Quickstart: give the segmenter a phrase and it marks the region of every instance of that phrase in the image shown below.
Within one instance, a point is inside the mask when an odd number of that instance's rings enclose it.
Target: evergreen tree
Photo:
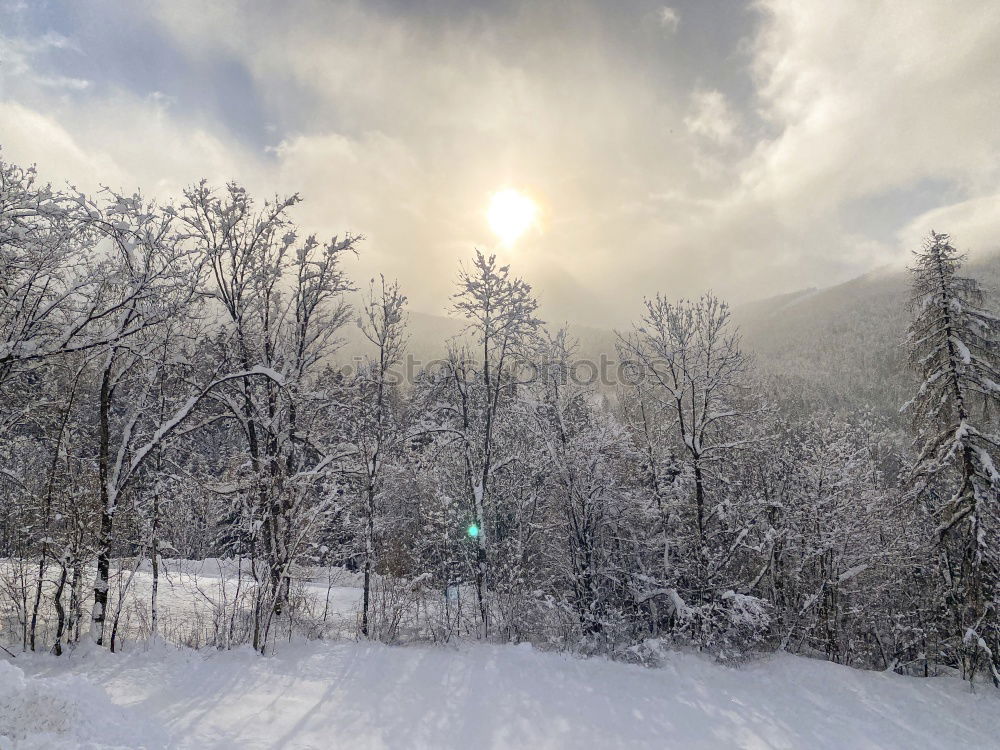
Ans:
[[[913,491],[923,498],[937,522],[939,562],[947,593],[947,607],[952,623],[958,659],[964,675],[971,681],[982,667],[990,671],[993,681],[1000,685],[1000,625],[998,621],[1000,543],[1000,474],[995,467],[1000,441],[991,431],[1000,397],[1000,319],[983,308],[984,294],[975,280],[958,275],[964,258],[953,246],[948,235],[932,232],[916,255],[912,269],[914,318],[908,334],[912,365],[923,379],[914,399],[906,405],[912,412],[916,428],[918,453],[912,472]]]

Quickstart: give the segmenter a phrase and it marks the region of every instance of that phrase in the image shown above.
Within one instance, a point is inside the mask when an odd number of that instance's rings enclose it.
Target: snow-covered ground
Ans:
[[[273,657],[263,658],[246,649],[228,652],[187,650],[164,646],[117,655],[83,648],[67,659],[38,655],[15,660],[25,673],[0,663],[0,737],[0,748],[307,748],[905,748],[1000,748],[1000,696],[990,687],[971,695],[968,686],[953,678],[920,679],[860,671],[818,661],[784,655],[738,669],[723,667],[693,655],[675,654],[659,670],[537,651],[527,646],[392,647],[353,643],[316,641],[282,645]]]
[[[955,678],[918,679],[856,670],[784,654],[734,670],[692,654],[669,654],[664,667],[655,669],[539,651],[527,646],[500,646],[458,641],[446,646],[389,646],[353,642],[359,593],[355,575],[339,569],[302,570],[296,587],[310,617],[331,640],[277,642],[274,654],[263,658],[248,648],[226,651],[132,644],[131,639],[148,635],[149,567],[145,562],[136,571],[120,601],[125,653],[113,654],[85,644],[61,658],[43,654],[0,655],[0,750],[94,748],[799,748],[1000,748],[1000,692],[983,685],[976,694]],[[238,574],[232,561],[169,561],[160,584],[161,634],[180,642],[208,643],[215,622],[239,605]]]
[[[234,560],[209,558],[204,560],[163,559],[161,566],[158,588],[159,634],[167,641],[200,647],[220,640],[218,633],[236,613],[249,610],[253,579],[249,564],[245,560],[241,571]],[[330,636],[343,636],[355,633],[360,599],[359,576],[344,569],[334,567],[297,570],[295,593],[304,609],[300,616],[312,624],[315,631]],[[146,640],[150,633],[150,605],[153,577],[149,560],[117,559],[113,561],[109,601],[109,624],[119,618],[118,634],[122,639]],[[54,639],[56,620],[51,598],[58,572],[53,564],[47,573],[38,628],[39,641],[50,642]],[[5,601],[0,596],[0,640],[18,640],[19,617],[4,608]],[[85,618],[89,618],[94,574],[93,567],[84,573]],[[12,561],[0,559],[0,580],[12,578],[14,570]],[[35,575],[33,565],[28,574],[32,582]]]

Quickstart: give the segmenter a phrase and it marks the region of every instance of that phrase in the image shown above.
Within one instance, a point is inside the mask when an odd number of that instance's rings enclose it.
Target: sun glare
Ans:
[[[493,194],[487,213],[487,218],[490,226],[500,239],[503,244],[508,245],[512,244],[536,223],[538,211],[537,205],[528,197],[514,189],[505,189]]]

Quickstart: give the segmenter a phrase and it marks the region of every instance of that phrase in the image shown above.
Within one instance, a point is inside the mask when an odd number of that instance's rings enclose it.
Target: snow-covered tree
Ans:
[[[907,405],[916,426],[918,454],[912,469],[913,489],[936,517],[941,573],[944,577],[957,652],[963,672],[970,680],[984,667],[1000,685],[1000,472],[997,467],[1000,439],[994,431],[1000,398],[1000,319],[984,307],[984,294],[975,280],[959,275],[963,259],[946,234],[932,232],[915,256],[912,269],[914,315],[908,338],[912,364],[923,380],[915,396]]]
[[[487,511],[492,504],[497,472],[505,466],[510,457],[498,454],[502,415],[508,407],[516,386],[518,369],[530,343],[542,323],[536,316],[537,303],[527,283],[511,274],[509,266],[501,266],[494,255],[487,256],[476,250],[471,266],[460,269],[457,292],[453,296],[453,311],[468,321],[466,333],[473,338],[476,349],[468,357],[464,350],[454,349],[449,364],[450,379],[456,398],[455,417],[450,426],[459,441],[465,472],[465,482],[470,514],[469,532],[476,550],[475,579],[483,635],[488,634],[488,550],[498,529],[488,522]]]
[[[98,202],[78,192],[69,194],[38,183],[34,168],[24,168],[0,160],[0,387],[12,373],[58,355],[104,347],[156,324],[157,317],[134,315],[123,329],[110,321],[122,308],[142,308],[151,293],[149,285],[120,282],[117,252],[108,252],[107,239],[111,238],[119,251],[129,253],[144,243],[163,240],[148,233],[163,230],[166,225],[153,223],[154,216],[135,205],[135,199],[106,192]],[[153,269],[132,266],[133,276],[157,272]],[[141,227],[129,221],[129,215],[141,219]]]
[[[361,491],[364,523],[363,540],[364,550],[361,634],[368,637],[371,606],[372,579],[376,563],[376,525],[379,501],[385,478],[385,465],[399,448],[403,434],[393,404],[395,377],[394,369],[401,363],[405,346],[405,312],[406,298],[401,292],[397,283],[388,283],[383,276],[377,288],[373,280],[357,322],[362,334],[375,349],[356,375],[350,432],[356,449],[362,484]]]
[[[625,428],[609,411],[593,384],[580,382],[574,373],[577,345],[563,329],[541,340],[535,360],[536,374],[529,395],[539,454],[539,471],[545,481],[544,490],[551,511],[544,519],[545,559],[551,559],[558,578],[552,583],[553,594],[565,600],[576,619],[582,636],[593,644],[604,639],[606,644],[621,636],[623,598],[632,580],[628,572],[631,561],[621,557],[620,539],[625,526],[634,520],[626,510],[631,500],[627,476],[629,443]]]
[[[212,392],[217,405],[237,422],[250,465],[230,484],[230,494],[253,499],[246,506],[251,516],[243,519],[254,549],[262,551],[266,566],[267,598],[260,600],[253,645],[264,650],[274,616],[288,615],[292,568],[308,538],[321,524],[335,496],[330,473],[342,453],[334,432],[322,423],[329,404],[313,386],[325,359],[339,346],[338,332],[351,314],[343,294],[352,288],[340,265],[343,254],[355,251],[360,238],[349,235],[322,243],[313,235],[301,238],[287,212],[300,200],[297,195],[264,203],[259,209],[243,187],[230,183],[220,195],[203,182],[187,191],[179,215],[186,228],[186,236],[205,257],[210,271],[210,296],[222,310],[226,343],[218,353],[245,375]]]
[[[619,352],[631,371],[630,380],[638,382],[635,401],[625,402],[628,419],[635,426],[638,449],[646,455],[645,471],[650,478],[651,505],[657,509],[656,526],[661,564],[641,587],[640,601],[655,597],[665,601],[660,616],[668,629],[679,628],[702,634],[728,632],[746,614],[757,632],[765,620],[763,604],[739,589],[738,574],[752,517],[741,500],[727,494],[728,477],[742,447],[758,438],[754,418],[758,410],[751,386],[749,357],[744,353],[727,304],[710,294],[696,301],[672,302],[659,295],[646,301],[644,317],[630,334],[619,336]]]
[[[712,466],[742,441],[737,429],[748,417],[748,405],[741,402],[741,391],[747,387],[748,357],[742,350],[739,335],[731,324],[731,311],[726,303],[711,295],[706,295],[694,302],[682,301],[674,304],[660,294],[645,303],[646,313],[632,336],[621,338],[623,353],[635,363],[640,376],[649,382],[663,417],[669,419],[687,460],[693,479],[696,528],[699,540],[704,543],[712,513],[710,490]]]

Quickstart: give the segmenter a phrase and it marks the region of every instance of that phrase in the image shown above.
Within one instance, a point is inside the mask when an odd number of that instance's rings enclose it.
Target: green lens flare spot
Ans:
[[[474,538],[478,537],[480,533],[479,527],[475,524],[471,524],[467,530],[468,536]]]

